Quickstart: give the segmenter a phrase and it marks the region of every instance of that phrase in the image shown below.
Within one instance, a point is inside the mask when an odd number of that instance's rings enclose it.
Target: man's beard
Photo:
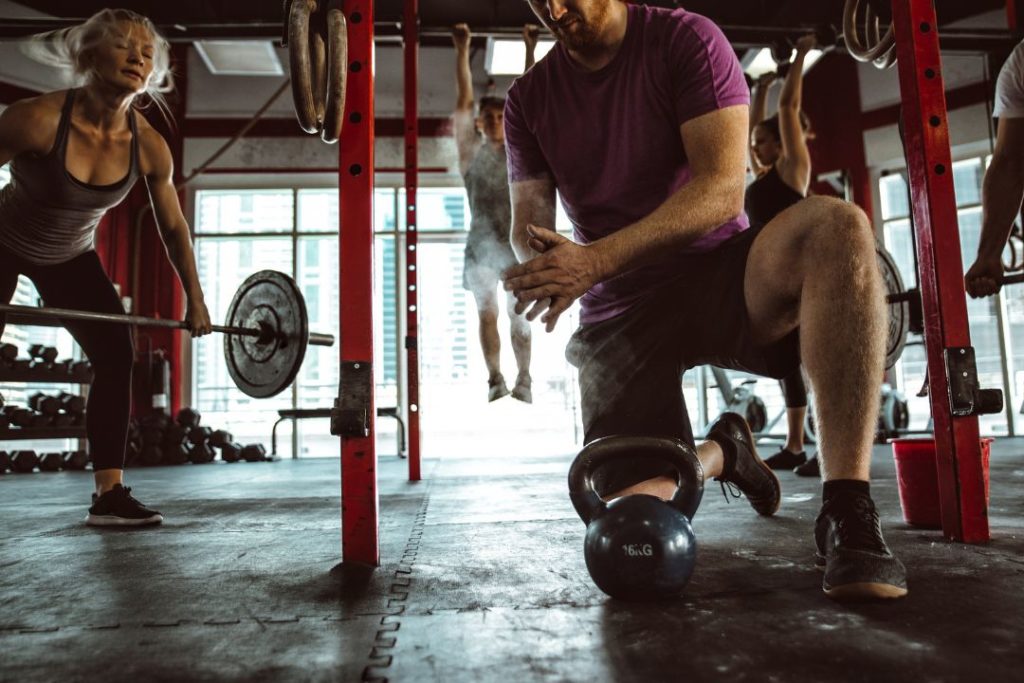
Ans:
[[[574,51],[584,51],[597,45],[598,41],[598,35],[592,24],[586,21],[578,15],[573,15],[573,20],[567,28],[568,30],[563,29],[560,22],[554,26],[554,32],[557,38],[565,48]]]

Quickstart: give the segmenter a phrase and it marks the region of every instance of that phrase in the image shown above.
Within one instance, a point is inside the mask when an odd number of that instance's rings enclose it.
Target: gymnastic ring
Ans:
[[[315,45],[316,32],[312,44],[310,38],[310,30],[311,18],[317,7],[317,0],[287,0],[287,41],[289,52],[292,91],[295,111],[300,126],[306,133],[317,134],[320,130],[316,101],[314,97],[313,82],[314,76],[317,72],[315,62],[316,48],[311,49],[311,45]],[[322,73],[322,61],[320,67]]]
[[[843,20],[843,37],[848,51],[856,60],[864,62],[873,62],[880,68],[887,68],[895,62],[895,42],[893,28],[891,23],[884,35],[880,34],[879,19],[869,3],[865,5],[865,35],[862,41],[857,19],[861,0],[846,0],[844,5]]]
[[[347,23],[341,8],[341,0],[330,0],[327,7],[326,17],[328,53],[326,63],[326,95],[325,100],[326,108],[321,118],[322,124],[321,136],[324,142],[331,144],[337,142],[341,132],[345,107],[348,60],[348,46]]]

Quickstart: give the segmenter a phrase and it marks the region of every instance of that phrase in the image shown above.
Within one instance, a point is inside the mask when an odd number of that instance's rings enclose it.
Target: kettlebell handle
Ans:
[[[594,473],[603,465],[613,460],[629,457],[655,458],[667,464],[677,471],[677,490],[667,503],[690,519],[694,516],[702,499],[704,484],[703,469],[694,449],[681,441],[672,438],[637,436],[610,436],[598,439],[586,445],[572,463],[568,476],[570,498],[581,519],[587,524],[606,509],[607,505],[594,489],[592,479]]]

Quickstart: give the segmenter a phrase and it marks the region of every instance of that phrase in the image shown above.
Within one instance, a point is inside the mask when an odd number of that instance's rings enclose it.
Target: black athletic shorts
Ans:
[[[578,368],[585,442],[612,435],[642,435],[671,437],[695,445],[682,391],[682,373],[691,367],[708,364],[781,379],[799,368],[799,330],[768,346],[756,346],[750,338],[743,284],[748,251],[761,228],[751,228],[737,235],[712,252],[692,255],[681,266],[679,276],[645,298],[641,303],[613,319],[581,326],[572,336],[565,351],[569,361]],[[594,483],[599,493],[607,494],[665,473],[665,465],[639,458],[607,465],[595,474]]]

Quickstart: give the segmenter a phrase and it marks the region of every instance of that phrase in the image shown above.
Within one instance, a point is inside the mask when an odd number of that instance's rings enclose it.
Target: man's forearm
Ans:
[[[607,279],[659,259],[668,250],[675,250],[691,244],[742,213],[744,181],[742,177],[724,179],[716,175],[694,179],[681,188],[653,212],[643,219],[593,243],[599,257],[601,279]]]
[[[979,256],[999,256],[1005,246],[1013,223],[1021,207],[1021,202],[1024,197],[1024,163],[1003,159],[997,156],[992,162],[985,176],[983,188],[983,223],[978,252]]]

